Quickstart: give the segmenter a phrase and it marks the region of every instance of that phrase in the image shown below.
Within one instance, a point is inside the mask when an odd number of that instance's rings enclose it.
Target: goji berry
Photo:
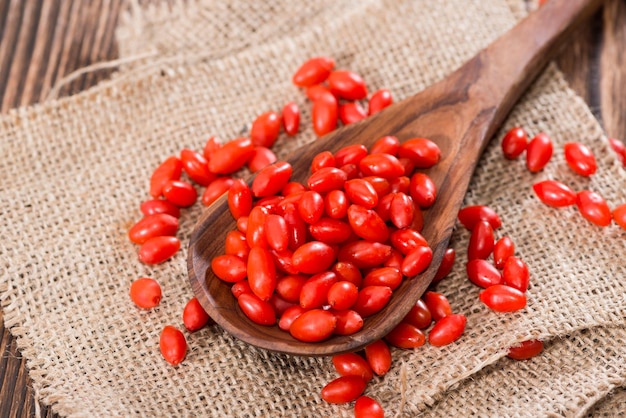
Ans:
[[[404,175],[405,168],[395,156],[385,153],[374,153],[366,156],[359,161],[359,169],[364,176],[373,176],[382,177],[388,179],[392,179]]]
[[[513,242],[511,238],[507,236],[504,236],[495,243],[493,252],[494,262],[495,267],[499,269],[503,269],[504,265],[508,258],[514,255],[515,247]]]
[[[471,206],[467,206],[461,209],[458,214],[458,219],[465,228],[471,231],[479,221],[487,221],[493,229],[499,229],[502,223],[498,214],[490,207],[482,205],[475,205]]]
[[[181,160],[175,156],[171,156],[162,162],[151,174],[149,192],[152,197],[156,198],[161,197],[165,184],[171,180],[179,180],[182,173],[183,168]]]
[[[333,190],[338,190],[343,188],[343,186],[347,179],[347,174],[339,168],[333,167],[324,167],[313,173],[307,180],[307,185],[310,190],[320,193],[327,193]]]
[[[292,302],[287,301],[281,297],[275,292],[270,298],[268,302],[269,302],[278,318],[282,317],[282,316],[286,310],[294,306],[297,306],[297,304]]]
[[[332,93],[345,100],[360,100],[366,98],[367,94],[367,88],[365,82],[362,77],[354,72],[346,70],[336,70],[331,72],[327,80],[329,86]]]
[[[171,236],[161,236],[155,237],[149,239],[142,244],[138,252],[138,257],[140,261],[146,264],[159,264],[168,260],[180,249],[181,242],[178,238]]]
[[[453,267],[456,256],[456,252],[455,252],[454,248],[447,248],[444,253],[440,266],[437,271],[431,283],[435,284],[440,281],[448,275],[451,271]]]
[[[529,285],[530,276],[528,267],[524,261],[517,257],[511,256],[506,261],[503,268],[502,275],[504,283],[525,293]]]
[[[386,267],[392,267],[400,270],[402,266],[402,263],[404,259],[404,256],[399,251],[392,247],[390,256],[384,261],[383,266]]]
[[[373,377],[373,372],[370,365],[365,358],[355,353],[336,354],[332,358],[332,362],[337,372],[340,376],[358,376],[362,378],[366,381],[370,381]]]
[[[531,358],[536,356],[543,351],[544,345],[542,341],[537,339],[530,340],[524,341],[516,345],[509,348],[507,355],[507,357],[517,360],[523,360]]]
[[[203,149],[203,155],[207,162],[210,160],[214,152],[221,147],[221,144],[219,140],[214,136],[210,136],[207,140]]]
[[[313,173],[317,171],[322,168],[335,167],[335,158],[333,154],[329,151],[324,151],[315,155],[312,160],[311,165],[311,172]]]
[[[365,356],[370,366],[376,375],[381,376],[385,375],[391,367],[392,359],[390,350],[387,344],[381,339],[370,344],[365,347]]]
[[[441,293],[432,291],[428,291],[424,293],[422,298],[428,309],[431,314],[433,320],[436,322],[443,318],[447,316],[452,315],[452,309],[450,304],[446,296]]]
[[[279,135],[282,121],[280,115],[272,110],[261,114],[253,122],[250,131],[250,139],[255,146],[260,146],[268,148],[271,148],[274,144]]]
[[[306,88],[305,92],[308,99],[314,102],[319,98],[326,95],[331,95],[337,99],[337,97],[332,94],[330,90],[326,85],[322,84],[317,84]]]
[[[353,304],[352,309],[364,317],[370,316],[378,312],[385,307],[390,299],[393,292],[388,286],[364,286],[359,292],[356,302]]]
[[[208,168],[208,163],[203,155],[190,149],[185,148],[181,152],[180,157],[184,171],[193,181],[202,186],[208,186],[216,178],[215,174],[210,172]]]
[[[300,216],[295,206],[292,203],[285,208],[282,215],[286,222],[289,228],[289,249],[294,250],[304,244],[307,238],[307,226]]]
[[[352,310],[345,310],[341,311],[331,310],[336,319],[336,326],[333,333],[337,335],[351,335],[357,332],[362,329],[363,325],[363,319],[356,311]]]
[[[276,293],[280,295],[284,299],[291,302],[299,302],[300,294],[302,288],[307,279],[307,277],[303,275],[295,274],[291,274],[278,278],[276,286]]]
[[[386,341],[393,346],[405,349],[416,348],[424,345],[426,338],[423,332],[418,327],[406,322],[400,322],[394,329],[385,336]]]
[[[267,249],[260,247],[252,247],[248,256],[247,265],[247,276],[250,287],[254,294],[264,301],[268,301],[274,292],[276,285],[277,277],[276,268],[271,255]]]
[[[321,218],[324,213],[324,199],[317,191],[307,191],[303,193],[298,202],[298,212],[302,220],[308,224],[314,224]]]
[[[375,211],[353,203],[348,209],[348,221],[354,233],[358,236],[366,240],[373,242],[385,242],[389,235],[389,231],[384,221]]]
[[[546,180],[533,184],[533,189],[538,198],[545,204],[554,207],[563,207],[575,204],[576,200],[576,193],[563,183],[553,180]]]
[[[210,322],[210,318],[196,297],[192,297],[187,303],[184,308],[182,318],[186,329],[190,332],[194,332],[202,328]]]
[[[251,158],[255,151],[254,145],[251,139],[246,137],[242,137],[230,141],[214,151],[213,152],[211,157],[208,161],[209,170],[213,173],[218,174],[229,174],[235,172],[245,165],[247,161]]]
[[[479,259],[486,259],[492,253],[495,243],[493,229],[490,223],[486,221],[479,221],[472,230],[468,246],[468,260]]]
[[[401,266],[401,270],[402,274],[408,277],[413,277],[425,271],[432,261],[432,251],[430,247],[424,246],[419,246],[405,256]]]
[[[356,301],[358,296],[359,290],[353,283],[346,281],[341,281],[333,284],[328,291],[327,296],[328,303],[333,309],[340,310],[350,309]]]
[[[246,234],[246,240],[249,247],[252,248],[257,247],[268,248],[267,235],[265,230],[265,226],[268,213],[268,210],[261,206],[253,207],[248,216],[248,224]]]
[[[204,191],[201,198],[202,203],[206,206],[208,206],[215,202],[216,200],[224,194],[227,193],[234,183],[234,179],[230,177],[219,177],[211,183]]]
[[[291,326],[297,317],[298,317],[303,313],[307,311],[307,310],[303,308],[298,305],[294,305],[294,306],[287,308],[283,313],[279,320],[278,325],[280,329],[284,331],[289,332]]]
[[[410,178],[406,176],[402,176],[394,178],[390,182],[390,192],[397,193],[401,193],[410,194]]]
[[[133,243],[142,244],[149,239],[158,236],[174,236],[176,233],[179,225],[178,218],[165,213],[157,213],[155,214],[145,216],[135,223],[129,230],[128,234],[129,238]]]
[[[296,135],[299,130],[300,122],[300,111],[298,105],[294,102],[289,102],[284,105],[282,112],[282,118],[283,128],[286,133],[291,136]]]
[[[140,308],[149,309],[158,306],[162,297],[162,292],[161,287],[157,281],[151,278],[144,277],[136,280],[130,285],[130,296],[132,301]]]
[[[488,261],[483,259],[475,259],[467,262],[466,269],[467,274],[470,281],[480,287],[485,288],[498,284],[503,284],[503,279],[502,275],[498,269]]]
[[[177,365],[183,361],[186,355],[187,347],[187,342],[182,332],[173,326],[167,324],[161,332],[159,345],[161,354],[166,361],[172,365]]]
[[[312,309],[303,313],[293,321],[289,330],[291,335],[298,340],[306,342],[318,342],[327,339],[332,335],[336,325],[337,319],[331,312],[321,309]]]
[[[313,224],[309,225],[309,231],[311,235],[315,240],[323,242],[327,244],[337,244],[347,241],[352,235],[352,230],[349,224],[341,220],[323,217]]]
[[[338,168],[346,173],[347,177],[347,180],[355,179],[359,178],[360,174],[358,168],[356,164],[346,164]]]
[[[267,166],[276,162],[277,158],[273,151],[271,149],[261,146],[257,146],[254,148],[254,152],[250,158],[247,162],[248,169],[253,173],[257,172]]]
[[[257,174],[252,183],[251,189],[252,193],[255,197],[264,197],[278,194],[287,183],[288,183],[292,173],[292,165],[283,161],[279,161],[263,168]]]
[[[324,56],[317,56],[309,59],[302,64],[301,65],[292,76],[292,80],[293,84],[299,87],[307,87],[318,84],[325,81],[327,79],[335,65],[334,59]]]
[[[285,220],[282,216],[274,214],[269,214],[266,218],[264,228],[267,242],[270,247],[278,252],[284,251],[288,248],[289,240],[289,235],[288,226]]]
[[[548,135],[542,132],[536,135],[528,144],[526,150],[526,163],[528,170],[534,173],[542,170],[551,159],[553,152],[553,146],[552,141]]]
[[[425,209],[433,205],[436,199],[437,191],[434,181],[426,173],[416,173],[410,178],[409,192],[414,202],[421,208]]]
[[[394,193],[390,204],[389,211],[389,218],[393,225],[399,229],[408,228],[413,224],[416,208],[413,199],[403,192],[398,192]]]
[[[236,299],[238,299],[240,295],[244,294],[245,293],[252,293],[252,291],[247,280],[240,280],[232,285],[231,290],[231,292]]]
[[[398,268],[392,267],[378,267],[380,268],[375,268],[368,272],[363,279],[362,286],[386,286],[394,290],[400,286],[403,278],[402,274]]]
[[[321,308],[328,303],[328,293],[330,289],[337,281],[336,275],[330,271],[325,271],[312,276],[305,281],[301,289],[299,299],[299,303],[302,308],[307,309]]]
[[[315,274],[326,270],[331,266],[335,259],[335,252],[333,248],[327,244],[317,241],[309,241],[296,249],[293,254],[292,258],[294,267],[300,272],[308,274]]]
[[[234,219],[237,220],[243,216],[248,216],[252,208],[252,193],[248,185],[241,179],[235,179],[228,191],[228,203],[229,209]]]
[[[380,404],[375,400],[367,396],[361,396],[356,399],[354,410],[354,418],[384,418],[384,411]]]
[[[389,192],[389,193],[379,198],[379,202],[375,209],[376,212],[382,220],[386,222],[391,219],[391,204],[393,200],[394,196],[396,192]],[[415,218],[415,212],[414,215]]]
[[[247,263],[237,255],[225,254],[223,255],[219,255],[213,258],[211,262],[211,267],[213,272],[217,277],[226,282],[233,283],[239,282],[245,278],[247,274]]]
[[[626,166],[626,146],[623,141],[613,138],[609,138],[609,143],[611,147],[615,152],[617,155],[618,159],[625,168]]]
[[[577,193],[576,198],[576,204],[582,216],[593,224],[604,227],[609,225],[611,221],[611,212],[604,198],[597,193],[589,190],[584,190]]]
[[[379,202],[380,204],[380,199],[387,195],[387,194],[391,193],[391,187],[390,182],[386,179],[382,177],[372,176],[366,176],[362,178],[373,186],[379,198]]]
[[[377,154],[382,153],[391,155],[396,156],[398,150],[400,146],[400,142],[398,138],[394,136],[383,136],[374,143],[370,149],[370,154]]]
[[[594,154],[588,146],[577,142],[568,142],[563,145],[565,160],[570,168],[579,175],[587,177],[593,175],[597,169],[597,165]]]
[[[262,300],[253,293],[242,293],[238,299],[238,304],[242,311],[249,319],[258,324],[270,326],[276,323],[276,316],[274,309],[270,303]]]
[[[348,102],[339,105],[338,112],[339,118],[344,125],[347,125],[358,122],[364,119],[368,116],[366,110],[357,102]]]
[[[398,150],[397,155],[400,158],[408,158],[414,163],[416,168],[430,168],[438,162],[441,156],[441,151],[438,145],[429,139],[423,138],[413,138],[402,143]]]
[[[390,242],[393,247],[404,255],[406,255],[415,250],[416,248],[424,246],[424,247],[428,246],[428,243],[424,237],[418,232],[412,229],[408,228],[406,229],[398,229],[392,232],[390,236]]]
[[[479,298],[486,306],[495,311],[500,312],[511,312],[519,310],[526,306],[526,295],[519,290],[506,285],[501,284],[488,287],[479,293]]]
[[[368,155],[368,150],[364,145],[360,144],[353,144],[344,147],[340,149],[334,154],[335,158],[336,166],[340,167],[347,164],[353,164],[358,165],[362,159]]]
[[[526,132],[523,128],[519,127],[513,127],[506,133],[502,140],[501,145],[502,150],[504,155],[507,159],[516,159],[525,151],[528,144],[528,140]]]
[[[282,190],[281,193],[283,196],[288,197],[288,196],[300,194],[306,191],[306,186],[302,185],[301,183],[295,182],[288,182]]]
[[[429,333],[428,339],[430,344],[434,346],[445,346],[459,339],[462,335],[465,329],[467,320],[465,316],[461,314],[451,314],[437,321]]]
[[[170,202],[179,207],[188,207],[194,204],[197,199],[197,191],[190,183],[178,180],[169,180],[163,187],[162,194]]]
[[[360,270],[357,266],[352,263],[339,261],[333,265],[332,270],[337,276],[339,281],[347,281],[353,283],[359,289],[362,285],[363,278]]]
[[[360,241],[349,242],[341,246],[339,250],[337,260],[343,262],[349,262],[362,269],[375,267],[385,262],[391,256],[391,247],[387,245],[376,242],[372,242],[359,240]]]
[[[337,100],[334,95],[329,93],[327,94],[321,95],[313,102],[312,111],[312,118],[314,131],[317,136],[322,136],[336,129],[338,120],[339,112],[339,106]]]
[[[162,199],[151,199],[145,201],[141,203],[140,208],[142,214],[146,216],[151,215],[159,214],[161,213],[170,215],[179,219],[180,215],[180,210],[177,206],[166,200]]]
[[[426,304],[422,299],[418,299],[415,305],[413,305],[411,309],[403,319],[403,321],[411,324],[415,326],[420,329],[425,329],[429,327],[432,322],[432,316]]]
[[[372,115],[378,112],[387,107],[393,103],[393,98],[391,92],[387,89],[380,89],[373,93],[370,98],[368,104],[368,114]]]
[[[361,376],[352,376],[341,376],[328,383],[322,390],[321,395],[324,400],[330,403],[336,404],[352,402],[362,394],[366,386],[366,382]]]
[[[615,207],[612,213],[613,218],[614,220],[621,228],[626,229],[626,204],[622,204],[616,207]]]

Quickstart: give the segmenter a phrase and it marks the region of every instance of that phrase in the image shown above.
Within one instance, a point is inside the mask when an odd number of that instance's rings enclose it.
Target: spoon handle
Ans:
[[[495,41],[456,72],[467,73],[467,67],[475,67],[480,73],[472,89],[478,89],[483,100],[482,109],[493,108],[495,111],[492,122],[484,136],[487,140],[494,134],[520,96],[524,92],[553,56],[562,43],[579,24],[593,14],[603,2],[603,0],[550,0],[541,6],[541,10],[530,15]]]

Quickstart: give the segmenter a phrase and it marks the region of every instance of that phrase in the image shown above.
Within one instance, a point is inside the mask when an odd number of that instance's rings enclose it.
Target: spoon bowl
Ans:
[[[398,324],[429,286],[440,264],[451,235],[472,174],[485,147],[517,100],[546,64],[558,45],[577,24],[592,14],[601,4],[602,0],[550,0],[450,75],[419,93],[393,105],[360,122],[343,127],[299,149],[286,159],[293,167],[292,181],[306,182],[312,157],[325,150],[333,152],[349,144],[363,144],[369,149],[377,139],[386,135],[396,136],[402,142],[413,137],[423,137],[434,141],[441,150],[441,161],[426,171],[437,186],[438,194],[435,204],[424,212],[424,226],[422,233],[433,249],[433,259],[428,269],[416,277],[403,280],[384,309],[365,319],[363,328],[353,335],[332,337],[322,342],[308,343],[297,340],[275,326],[260,326],[249,320],[241,310],[227,283],[214,276],[211,269],[212,258],[223,253],[226,234],[236,227],[224,195],[203,213],[191,236],[188,255],[188,274],[194,293],[204,308],[217,323],[234,336],[257,347],[288,354],[309,356],[330,355],[357,350],[385,336]]]

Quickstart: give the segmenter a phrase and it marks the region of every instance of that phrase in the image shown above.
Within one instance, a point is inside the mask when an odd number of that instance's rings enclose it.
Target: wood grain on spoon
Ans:
[[[362,330],[350,336],[335,336],[323,342],[311,344],[298,341],[276,326],[267,327],[254,324],[242,313],[230,291],[230,285],[213,276],[210,266],[212,257],[222,253],[226,233],[236,227],[224,195],[202,215],[191,238],[188,257],[189,276],[194,292],[211,317],[227,331],[242,340],[262,348],[296,355],[327,355],[356,350],[386,335],[405,315],[430,284],[447,246],[472,174],[484,148],[518,99],[556,51],[557,45],[583,20],[590,16],[601,4],[603,0],[551,0],[449,76],[421,92],[359,123],[344,127],[298,150],[287,159],[293,166],[292,179],[303,182],[308,177],[311,157],[324,150],[336,151],[349,144],[359,143],[369,147],[383,135],[395,135],[402,141],[415,137],[426,137],[436,142],[442,150],[442,161],[427,171],[438,187],[438,200],[424,215],[424,235],[433,249],[433,260],[428,270],[419,276],[405,280],[396,291],[385,309],[366,319]]]

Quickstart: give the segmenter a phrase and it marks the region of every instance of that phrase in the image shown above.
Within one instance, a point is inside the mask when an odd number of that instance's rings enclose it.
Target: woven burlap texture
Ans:
[[[159,55],[130,67],[106,83],[74,97],[11,112],[0,119],[0,145],[6,158],[0,162],[3,239],[0,243],[0,296],[6,321],[28,362],[37,396],[64,416],[184,415],[223,416],[351,416],[350,407],[327,405],[318,395],[323,384],[336,376],[329,360],[278,355],[247,346],[213,326],[187,336],[190,350],[184,363],[174,368],[163,362],[158,350],[158,334],[165,324],[182,326],[180,315],[191,291],[186,279],[186,248],[165,264],[151,267],[138,263],[135,247],[127,239],[128,228],[141,216],[137,205],[147,197],[147,179],[156,164],[185,147],[200,149],[209,134],[228,140],[243,133],[257,114],[295,99],[303,109],[303,131],[297,139],[281,137],[276,146],[279,155],[314,139],[305,95],[290,84],[290,75],[305,58],[321,53],[335,57],[339,66],[362,73],[371,90],[387,86],[399,100],[444,76],[513,25],[523,9],[517,2],[444,1],[333,2],[333,14],[322,7],[286,8],[284,2],[271,2],[250,11],[248,4],[231,2],[224,8],[228,16],[251,16],[247,29],[259,34],[258,40],[235,34],[246,28],[229,31],[216,11],[221,1],[175,5],[170,22],[162,9],[135,12],[125,21],[134,24],[120,29],[120,50],[127,55],[140,52],[142,44]],[[501,402],[512,402],[522,392],[537,410],[530,414],[513,407],[502,415],[583,415],[597,399],[624,383],[623,353],[610,347],[623,337],[625,296],[624,231],[614,226],[602,229],[583,220],[574,208],[557,210],[538,203],[531,190],[532,182],[547,178],[561,179],[576,189],[589,188],[602,193],[612,205],[626,201],[623,185],[626,175],[612,155],[602,132],[583,102],[571,92],[557,71],[551,66],[516,107],[502,130],[519,123],[533,134],[544,130],[552,136],[557,151],[549,166],[539,174],[528,173],[522,161],[504,161],[495,139],[488,147],[473,178],[466,202],[491,205],[505,221],[498,235],[509,234],[532,271],[528,308],[516,314],[495,314],[477,302],[478,291],[464,276],[464,254],[469,234],[460,227],[451,241],[460,256],[451,275],[439,286],[456,311],[468,315],[468,330],[459,342],[444,348],[425,347],[414,351],[394,350],[394,366],[388,375],[371,383],[366,392],[380,401],[391,417],[460,410],[466,392],[490,400],[485,384],[519,388]],[[568,140],[584,141],[597,154],[600,171],[589,180],[570,173],[559,151]],[[141,275],[154,277],[164,286],[162,305],[151,311],[138,310],[128,299],[128,284]],[[508,346],[530,337],[551,340],[546,356],[519,365],[502,358]],[[185,245],[202,208],[198,205],[182,213],[179,236]],[[583,377],[553,370],[556,359],[583,373]],[[479,415],[498,415],[486,402],[471,406]],[[195,43],[194,28],[205,21],[206,42]],[[550,384],[550,402],[543,402],[542,393],[530,389]],[[289,22],[287,39],[278,31],[273,22]],[[540,370],[552,370],[561,385],[553,385]],[[160,33],[164,32],[172,42],[148,42]],[[580,340],[596,344],[591,351]]]

